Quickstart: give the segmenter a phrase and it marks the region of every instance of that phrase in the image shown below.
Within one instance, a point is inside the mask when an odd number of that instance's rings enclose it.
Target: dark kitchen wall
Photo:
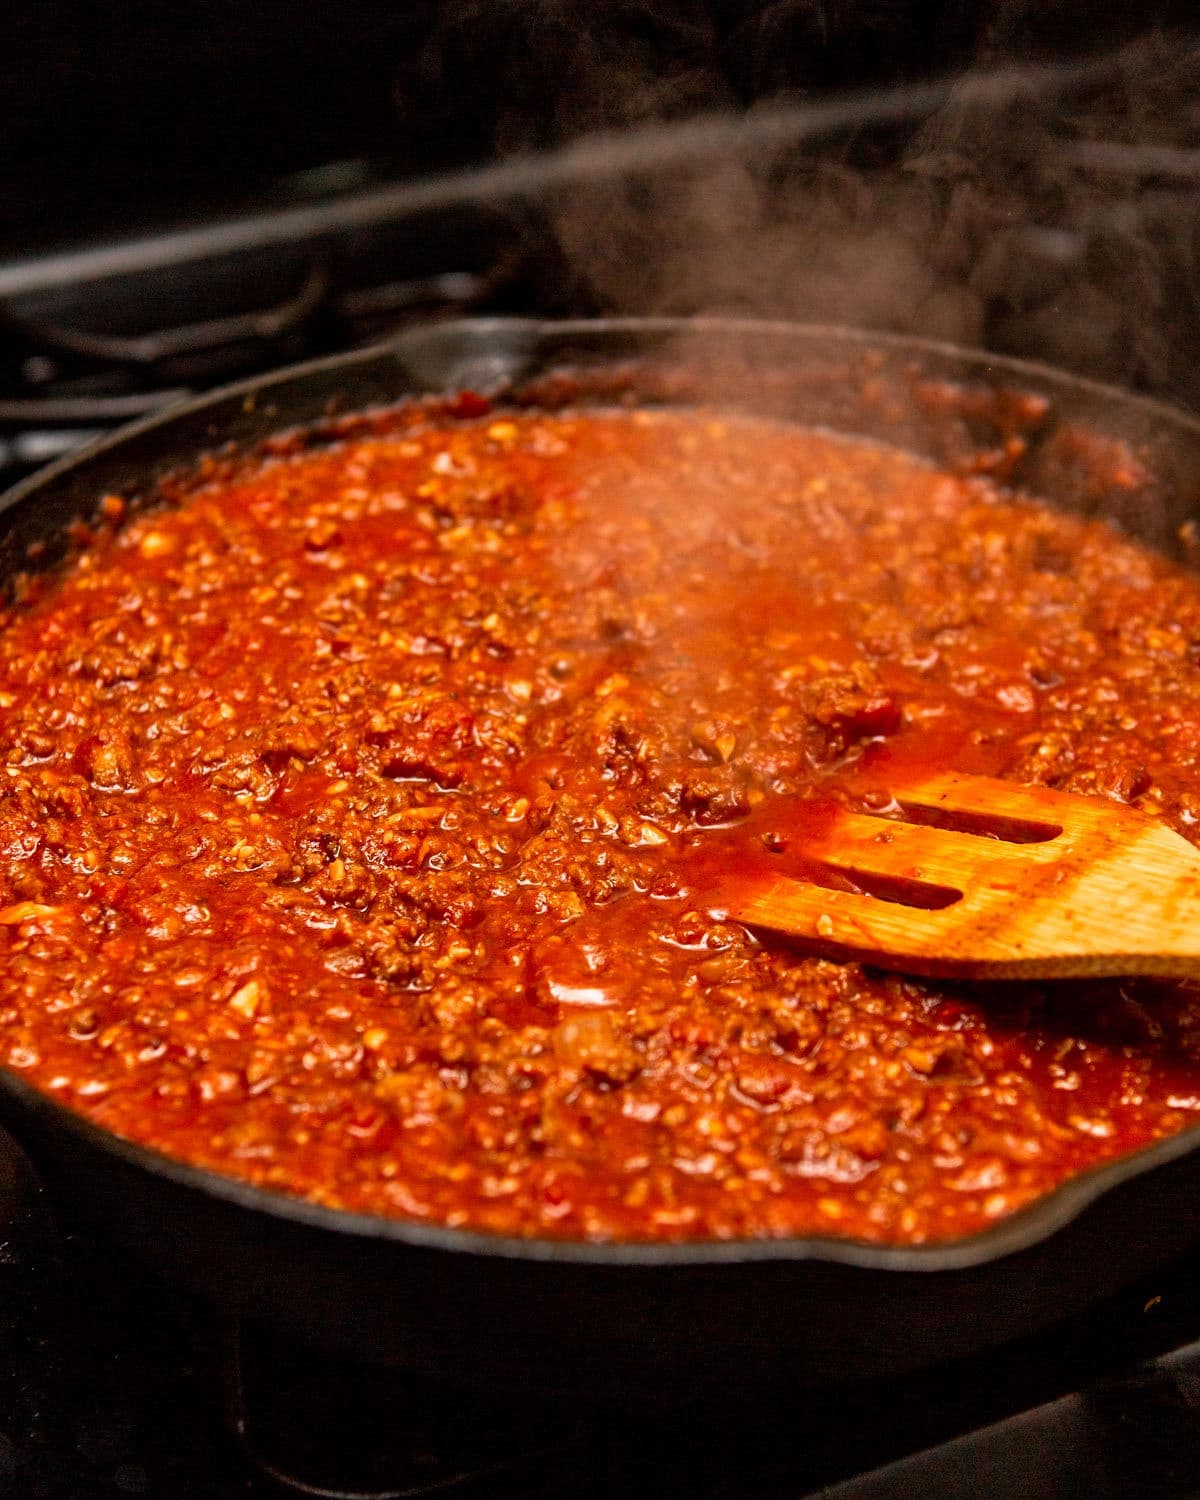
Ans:
[[[194,204],[233,197],[281,175],[337,159],[391,150],[395,130],[393,82],[398,61],[412,54],[430,28],[433,6],[382,0],[202,0],[180,5],[170,0],[35,0],[11,0],[0,23],[0,224],[5,242],[42,240],[136,226],[144,218]]]
[[[979,61],[995,62],[1010,57],[1045,60],[1110,47],[1177,13],[1187,17],[1195,5],[1153,0],[1106,15],[1102,8],[1080,0],[581,0],[454,0],[435,7],[424,50],[406,60],[399,77],[411,112],[407,127],[423,136],[430,151],[448,143],[483,154],[496,142],[502,148],[541,146],[577,130],[715,107],[742,107],[767,98],[808,96],[832,90],[887,86],[955,72]]]
[[[498,150],[537,145],[590,126],[799,93],[910,79],[962,67],[976,57],[1061,55],[1098,46],[1159,20],[1188,21],[1196,6],[1161,0],[1111,10],[1074,0],[584,0],[203,0],[185,5],[139,0],[41,0],[34,4],[11,0],[0,24],[0,244],[5,251],[131,229],[181,212],[208,213],[285,175],[341,159],[367,159],[402,175],[485,157]]]

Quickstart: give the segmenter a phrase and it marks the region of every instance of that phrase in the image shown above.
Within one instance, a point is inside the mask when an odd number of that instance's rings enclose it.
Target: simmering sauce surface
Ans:
[[[910,980],[806,955],[714,915],[714,872],[757,861],[795,862],[831,801],[876,806],[892,781],[929,766],[996,774],[1135,803],[1195,840],[1200,812],[1200,584],[1110,530],[945,474],[901,453],[747,418],[684,411],[486,412],[465,419],[412,410],[376,433],[216,470],[176,507],[124,518],[121,500],[63,571],[35,580],[4,619],[0,671],[0,1060],[77,1112],[189,1162],[337,1207],[529,1236],[666,1239],[823,1233],[903,1244],[959,1236],[990,1224],[1080,1171],[1200,1120],[1200,988],[1146,981],[980,989]]]

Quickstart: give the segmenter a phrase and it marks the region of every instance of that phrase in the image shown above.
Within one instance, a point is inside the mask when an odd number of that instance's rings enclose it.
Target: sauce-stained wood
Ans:
[[[1172,830],[1115,803],[1016,785],[993,778],[944,774],[895,790],[901,817],[935,813],[974,828],[932,827],[847,812],[836,817],[822,841],[806,847],[806,857],[848,877],[860,892],[830,891],[811,881],[775,877],[734,883],[717,900],[736,919],[786,933],[834,956],[848,956],[915,974],[981,980],[1159,975],[1200,977],[1200,852]],[[1019,843],[986,831],[988,824],[1022,833]],[[870,887],[881,876],[888,882],[886,896],[876,896]]]

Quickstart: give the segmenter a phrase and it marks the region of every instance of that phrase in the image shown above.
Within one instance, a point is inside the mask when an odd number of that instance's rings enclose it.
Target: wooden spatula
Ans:
[[[895,794],[901,817],[839,812],[804,858],[843,877],[858,890],[831,889],[769,871],[733,882],[719,903],[730,916],[750,926],[788,933],[823,952],[918,975],[992,979],[1140,974],[1200,975],[1200,851],[1154,819],[1113,802],[973,776],[940,774]]]

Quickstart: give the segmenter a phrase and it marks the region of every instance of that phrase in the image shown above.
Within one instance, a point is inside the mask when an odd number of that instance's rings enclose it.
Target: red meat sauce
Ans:
[[[3,620],[0,836],[0,1060],[73,1111],[177,1158],[338,1208],[527,1236],[656,1240],[823,1234],[909,1244],[976,1232],[1086,1169],[1200,1120],[1200,987],[1149,981],[984,988],[912,980],[813,956],[722,919],[715,873],[777,858],[797,863],[830,804],[877,806],[891,779],[939,765],[1132,802],[1194,839],[1200,816],[1200,584],[1114,532],[881,447],[740,416],[676,410],[480,412],[467,419],[416,407],[325,447],[295,445],[196,477],[181,504],[128,513],[119,498],[65,568],[33,579]]]

